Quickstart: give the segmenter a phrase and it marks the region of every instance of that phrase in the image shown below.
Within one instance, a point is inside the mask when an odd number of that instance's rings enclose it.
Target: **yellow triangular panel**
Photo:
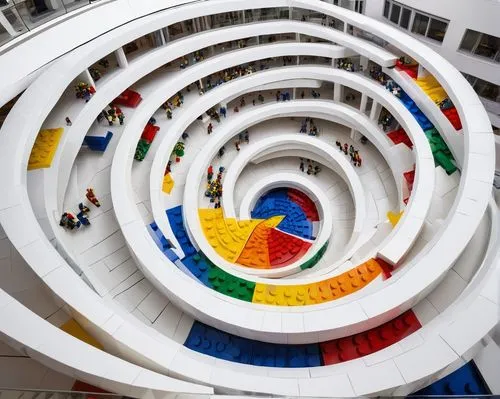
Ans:
[[[246,243],[256,226],[264,220],[260,219],[242,220],[238,221],[233,218],[224,218],[223,209],[221,208],[214,209],[206,208],[199,208],[199,216],[201,225],[206,238],[209,243],[220,256],[226,260],[233,263],[237,260]]]
[[[400,213],[395,213],[391,211],[387,212],[387,214],[389,221],[394,228],[396,225],[399,221],[403,214],[403,211],[399,212]]]
[[[74,319],[71,319],[59,327],[60,329],[80,340],[99,349],[103,350],[105,348],[98,341],[84,330]]]

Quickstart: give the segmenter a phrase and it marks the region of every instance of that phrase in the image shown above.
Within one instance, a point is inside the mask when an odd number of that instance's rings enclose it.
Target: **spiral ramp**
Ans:
[[[0,197],[1,252],[0,331],[5,343],[52,369],[105,390],[134,397],[170,397],[253,394],[279,396],[342,397],[410,394],[465,364],[483,348],[498,319],[499,216],[492,190],[495,156],[491,125],[478,97],[460,73],[437,53],[400,31],[359,14],[316,0],[207,0],[156,9],[146,1],[140,17],[112,27],[57,58],[37,73],[8,115],[0,131],[1,186],[5,192]],[[397,61],[402,56],[412,59],[422,73],[434,76],[456,109],[460,125],[451,121]],[[69,231],[58,224],[64,211],[76,213],[80,202],[88,206],[90,225]],[[123,124],[95,120],[111,103],[118,104],[126,117]],[[88,102],[75,97],[75,86],[82,81],[96,88]],[[105,57],[112,63],[96,82],[87,69]],[[372,69],[402,89],[398,97],[370,76]],[[157,43],[130,52],[130,43],[154,32]],[[364,68],[353,73],[338,67],[338,59],[356,58]],[[62,327],[74,322],[93,339],[86,342]],[[390,115],[397,140],[380,125],[381,111]],[[90,137],[108,141],[105,151],[92,151]],[[97,207],[85,198],[85,189],[92,187],[101,204]],[[363,159],[356,167],[346,154],[351,145]],[[146,154],[137,160],[138,146],[146,146]],[[169,100],[172,118],[161,108]],[[231,14],[232,25],[219,17]],[[224,107],[228,115],[213,116]]]

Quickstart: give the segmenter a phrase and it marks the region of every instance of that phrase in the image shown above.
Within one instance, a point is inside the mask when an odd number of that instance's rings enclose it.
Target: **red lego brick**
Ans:
[[[271,229],[267,238],[268,249],[270,264],[272,268],[281,267],[291,264],[299,260],[309,249],[312,244],[299,238],[282,232],[276,229]]]
[[[413,170],[411,171],[406,172],[403,174],[407,184],[408,188],[411,193],[413,186],[415,175],[415,170]]]
[[[462,128],[461,120],[455,107],[453,107],[448,109],[442,110],[443,113],[446,117],[451,123],[455,129],[456,130],[461,130]]]
[[[351,360],[374,353],[396,343],[420,329],[422,326],[411,309],[396,318],[382,325],[361,333],[346,337],[325,342],[319,344],[324,365],[329,365]]]
[[[307,195],[300,191],[292,188],[288,189],[288,195],[291,200],[299,205],[306,215],[307,219],[311,221],[319,221],[319,215],[315,204]]]
[[[418,73],[418,65],[412,65],[404,64],[397,60],[396,64],[396,68],[406,73],[411,77],[414,79],[417,79]]]
[[[413,148],[413,144],[404,129],[400,128],[400,129],[387,133],[387,136],[396,144],[402,143],[406,145],[411,149]]]
[[[159,127],[148,123],[145,127],[141,136],[141,138],[145,140],[150,143],[152,142],[155,137],[156,133],[161,129]]]

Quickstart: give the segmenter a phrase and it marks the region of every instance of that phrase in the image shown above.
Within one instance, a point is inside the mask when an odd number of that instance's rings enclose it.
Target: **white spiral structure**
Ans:
[[[158,394],[246,394],[316,396],[407,395],[455,369],[476,354],[498,318],[499,217],[492,193],[495,156],[492,129],[482,103],[463,76],[440,55],[401,31],[349,10],[317,0],[211,0],[196,2],[134,2],[135,11],[117,0],[101,7],[107,14],[119,13],[124,6],[123,21],[114,18],[85,37],[64,38],[82,45],[47,50],[50,64],[33,76],[40,60],[21,68],[18,78],[32,79],[0,128],[0,187],[0,224],[6,235],[0,258],[7,263],[4,282],[20,263],[66,314],[102,345],[101,350],[59,329],[61,323],[49,322],[15,296],[23,290],[3,285],[0,294],[0,333],[10,345],[51,368],[111,392],[136,397]],[[91,226],[72,231],[59,226],[60,215],[84,201],[86,187],[93,187],[102,207],[89,206]],[[135,108],[119,105],[126,117],[123,126],[96,123],[96,116],[128,88],[140,93],[142,100]],[[27,170],[43,129],[64,128],[50,163],[41,169]],[[455,106],[461,125],[458,130],[422,88],[421,80],[431,75]],[[394,143],[378,122],[382,108],[393,116],[396,125],[405,131],[413,147]],[[143,162],[133,159],[142,133],[151,116],[160,128]],[[219,209],[206,196],[208,166],[223,167]],[[109,130],[114,134],[105,152],[81,150],[84,137]],[[401,99],[369,76],[370,66],[375,66],[403,90]],[[153,32],[159,40],[157,44],[126,54],[127,44]],[[74,86],[83,80],[97,89],[88,102],[74,98]],[[364,159],[360,167],[354,166],[335,142],[352,144]],[[113,65],[94,83],[87,69],[106,56]],[[184,101],[169,120],[161,106],[181,91]],[[337,60],[358,57],[365,71],[349,72],[337,67]],[[403,55],[418,64],[419,79],[412,79],[398,60]],[[319,135],[298,134],[303,119],[311,117],[319,128]],[[224,70],[254,67],[234,79],[224,79]],[[206,113],[225,106],[228,114],[218,122]],[[445,152],[455,171],[447,174],[439,164]],[[231,13],[239,22],[224,26],[217,15]],[[178,163],[172,154],[181,139],[186,144]],[[311,165],[310,174],[299,171],[299,158]],[[14,58],[6,55],[0,62],[14,71]],[[402,216],[394,227],[389,223],[387,212]],[[414,170],[414,180],[409,189],[403,174]],[[174,36],[172,28],[189,26],[193,29]],[[56,26],[83,21],[87,12]],[[10,82],[0,82],[6,95],[14,90]],[[291,95],[288,101],[275,101],[280,92]],[[354,102],[345,100],[343,92],[356,94]],[[33,38],[33,43],[51,33],[50,29]],[[195,52],[203,52],[204,58],[192,63]],[[173,181],[173,189],[164,190],[165,179]],[[196,89],[195,81],[206,88],[202,96]],[[263,43],[265,35],[279,39]],[[185,57],[189,66],[178,67]],[[248,143],[241,139],[248,129]],[[169,159],[170,175],[164,177]]]

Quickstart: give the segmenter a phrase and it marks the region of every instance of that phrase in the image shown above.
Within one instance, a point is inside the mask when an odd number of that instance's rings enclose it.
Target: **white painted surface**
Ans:
[[[38,226],[29,219],[26,225],[25,213],[21,209],[20,202],[16,202],[17,195],[26,202],[26,196],[22,174],[25,173],[26,157],[22,150],[12,151],[15,147],[7,145],[10,141],[2,140],[4,152],[10,152],[18,157],[18,164],[22,166],[19,170],[15,170],[16,175],[13,177],[9,176],[6,180],[12,179],[13,185],[8,186],[6,198],[2,199],[1,207],[2,211],[2,223],[6,222],[9,227],[8,233],[31,265],[35,264],[39,255],[43,250],[47,250],[47,246],[36,235],[31,232],[24,236],[20,230],[11,228],[15,224],[34,226],[35,233],[40,233]],[[77,305],[79,311],[86,316],[89,316],[89,324],[94,323],[97,315],[104,323],[104,320],[114,320],[117,322],[113,324],[113,330],[117,332],[116,339],[131,342],[126,340],[132,335],[130,330],[118,328],[125,320],[109,319],[112,314],[104,312],[100,306],[99,302],[94,301],[93,294],[89,293],[86,286],[82,291],[78,292],[81,288],[81,282],[77,279],[71,278],[71,272],[66,273],[68,270],[61,267],[47,276],[47,282],[50,286],[55,287],[55,282],[59,283],[59,287],[62,288],[62,283],[66,284],[66,292],[60,290],[59,294],[65,298],[68,298],[73,305]],[[294,381],[289,384],[285,381],[273,379],[263,380],[264,379],[256,380],[247,376],[245,380],[234,372],[229,373],[222,373],[211,378],[211,382],[215,384],[234,384],[251,390],[258,386],[266,390],[283,393],[297,392],[296,386],[294,387]],[[423,353],[419,356],[413,356],[410,360],[419,359],[418,364],[423,366],[419,370],[415,370],[414,362],[400,362],[401,366],[400,370],[402,375],[408,377],[404,379],[408,382],[412,380],[412,371],[414,377],[426,376],[440,368],[443,362],[425,362],[428,351]],[[42,275],[44,275],[58,266],[62,266],[60,259],[52,257],[38,264],[39,268],[37,271]],[[21,146],[32,143],[34,137],[28,138],[24,136],[23,125],[22,120],[15,121],[20,124],[19,134],[16,139],[23,138],[28,139],[21,142]],[[474,121],[483,129],[482,132],[487,134],[489,130],[486,124],[480,119],[483,116],[479,113]],[[432,348],[431,352],[435,354],[437,350],[442,349],[442,345],[437,342],[425,346]],[[5,168],[14,164],[11,160],[6,156],[1,159]],[[144,345],[144,356],[152,358],[158,358]],[[5,306],[11,300],[8,298],[1,298],[0,303]],[[491,322],[491,318],[486,317],[486,324],[480,324],[481,330]],[[480,171],[476,169],[473,175],[468,177],[480,178]],[[470,318],[476,316],[477,312],[466,315],[470,324]],[[199,376],[198,371],[193,368],[190,370],[194,375]],[[456,358],[452,357],[442,356],[450,362]],[[362,391],[369,388],[360,385],[358,389]],[[140,334],[133,336],[136,340],[142,338]],[[410,371],[405,369],[405,364],[412,368]],[[473,107],[473,111],[479,112],[481,110]],[[475,325],[465,324],[471,328],[475,328]],[[491,313],[491,309],[487,309],[487,315]],[[478,215],[481,210],[481,206],[478,206]],[[452,83],[457,85],[461,81],[456,81]],[[27,215],[33,216],[29,209]],[[49,257],[53,254],[49,251],[47,251]],[[70,297],[68,290],[73,290]],[[465,144],[466,148],[469,143],[466,140]],[[488,171],[488,163],[484,170]],[[356,380],[351,376],[350,381]],[[143,342],[149,342],[145,338]],[[482,313],[482,318],[486,315]],[[372,389],[378,389],[373,386]],[[22,214],[22,218],[18,217]]]

